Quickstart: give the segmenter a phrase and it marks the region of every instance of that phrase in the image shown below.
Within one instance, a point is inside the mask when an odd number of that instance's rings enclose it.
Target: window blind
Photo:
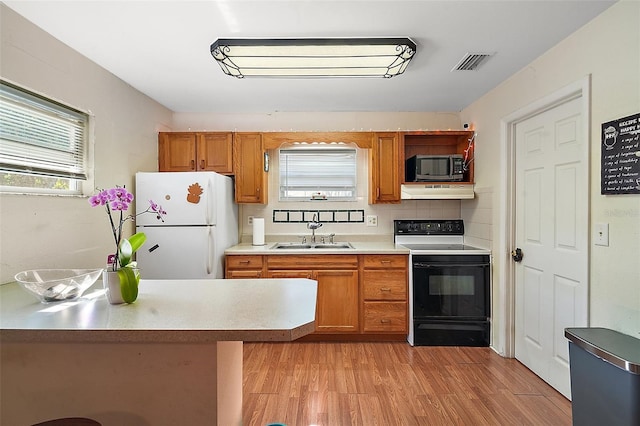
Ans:
[[[0,85],[0,171],[85,180],[87,179],[86,163],[85,159],[86,133],[88,118],[86,114],[46,99],[2,81]]]
[[[354,200],[356,196],[356,150],[351,148],[345,149],[336,149],[330,148],[322,149],[300,148],[293,148],[289,149],[281,149],[279,155],[280,200],[307,200],[318,197],[334,200]]]

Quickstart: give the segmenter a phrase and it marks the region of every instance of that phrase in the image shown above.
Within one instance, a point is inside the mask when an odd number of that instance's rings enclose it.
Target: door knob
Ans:
[[[523,253],[521,249],[520,248],[516,248],[516,249],[511,251],[511,255],[514,261],[517,262],[521,262],[523,258]]]

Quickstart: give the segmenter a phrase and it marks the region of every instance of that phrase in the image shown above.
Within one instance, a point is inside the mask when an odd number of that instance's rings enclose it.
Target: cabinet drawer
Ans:
[[[358,257],[355,255],[275,255],[268,256],[266,261],[268,269],[349,269],[358,267]]]
[[[403,270],[389,270],[377,271],[364,270],[364,300],[394,300],[407,301],[407,272]]]
[[[251,279],[262,278],[262,270],[229,270],[224,278],[231,279]]]
[[[406,269],[408,265],[408,255],[368,255],[364,257],[364,268],[402,268]]]
[[[254,255],[249,256],[241,255],[230,255],[226,257],[226,263],[227,269],[251,269],[262,268],[263,262],[262,256]]]
[[[303,278],[312,279],[312,271],[308,270],[270,270],[266,273],[268,278]]]
[[[364,332],[407,332],[407,304],[404,302],[364,302]]]

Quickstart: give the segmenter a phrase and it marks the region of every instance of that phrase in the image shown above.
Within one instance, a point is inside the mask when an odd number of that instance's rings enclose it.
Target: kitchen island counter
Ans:
[[[242,341],[290,341],[312,332],[314,325],[317,282],[304,279],[264,280],[141,280],[138,300],[132,305],[109,305],[99,282],[79,300],[42,305],[14,283],[0,286],[1,389],[0,424],[31,424],[52,418],[82,416],[95,418],[105,426],[134,424],[139,425],[205,424],[241,425],[242,393]]]

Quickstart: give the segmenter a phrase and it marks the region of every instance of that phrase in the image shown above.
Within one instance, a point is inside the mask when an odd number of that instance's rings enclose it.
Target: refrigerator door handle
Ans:
[[[207,275],[215,275],[217,271],[215,270],[216,266],[216,262],[214,262],[214,254],[216,253],[215,248],[215,239],[214,237],[215,233],[213,232],[214,228],[212,227],[208,227],[208,233],[207,237],[208,243],[208,249],[206,265],[206,271]]]
[[[215,186],[210,177],[207,181],[207,185],[206,192],[207,196],[206,205],[206,219],[208,225],[217,225],[216,209],[214,205],[215,197],[220,194],[214,194]]]

